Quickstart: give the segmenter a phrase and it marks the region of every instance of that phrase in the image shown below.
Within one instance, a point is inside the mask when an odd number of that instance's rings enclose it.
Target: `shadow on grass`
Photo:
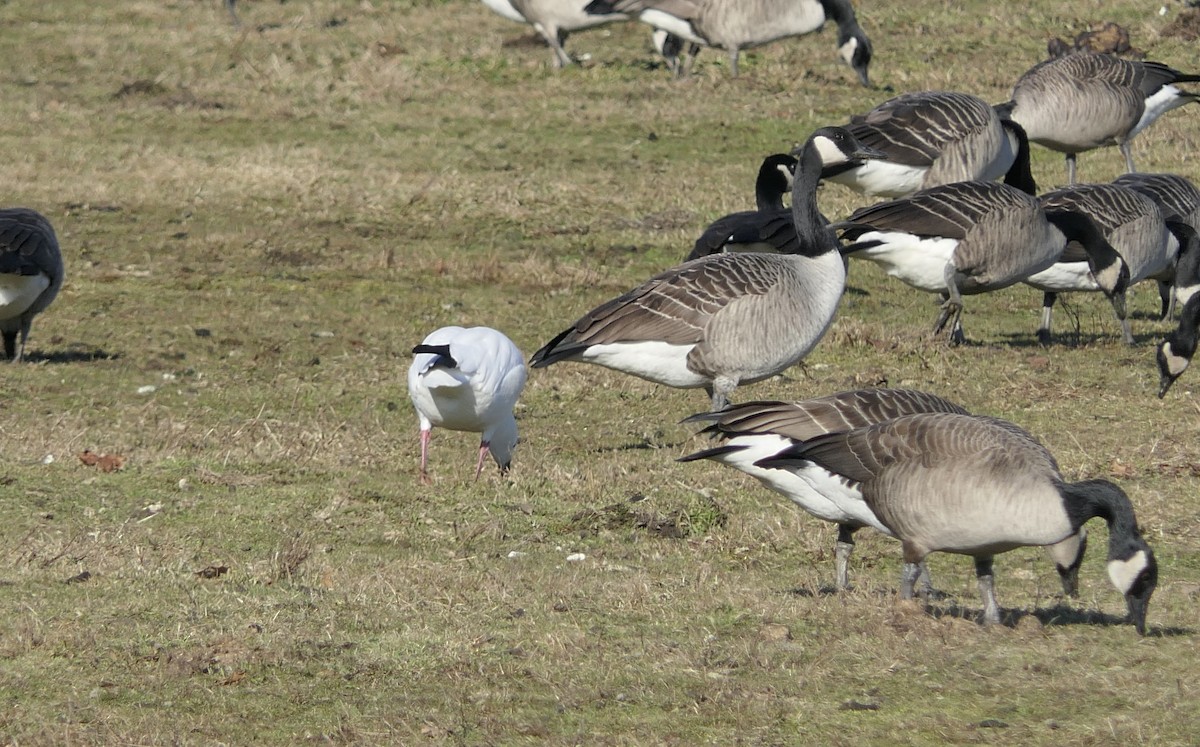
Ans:
[[[1052,607],[1040,608],[1032,610],[1008,609],[1001,609],[1001,624],[1010,628],[1017,628],[1021,621],[1027,617],[1034,617],[1044,626],[1084,625],[1106,627],[1112,626],[1133,627],[1126,616],[1117,616],[1094,610],[1076,608],[1060,603]],[[980,621],[982,609],[961,606],[957,604],[940,606],[925,605],[925,611],[934,618],[951,617],[974,621]],[[1148,626],[1148,636],[1165,637],[1192,635],[1195,631],[1185,628],[1169,628]]]
[[[596,454],[642,450],[647,450],[680,449],[689,442],[685,441],[673,443],[661,443],[643,439],[639,442],[597,447],[591,451]]]
[[[64,364],[82,363],[106,360],[116,360],[121,357],[121,353],[113,353],[97,348],[90,349],[77,346],[67,350],[63,350],[47,353],[40,351],[31,351],[25,354],[25,360],[31,363]]]

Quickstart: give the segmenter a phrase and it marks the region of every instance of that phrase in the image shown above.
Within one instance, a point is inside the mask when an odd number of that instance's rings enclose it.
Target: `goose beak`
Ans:
[[[1162,373],[1160,376],[1160,387],[1158,391],[1158,398],[1163,399],[1171,387],[1175,379],[1176,378],[1167,373]]]
[[[847,155],[853,160],[887,160],[889,155],[878,149],[858,143],[856,149]]]

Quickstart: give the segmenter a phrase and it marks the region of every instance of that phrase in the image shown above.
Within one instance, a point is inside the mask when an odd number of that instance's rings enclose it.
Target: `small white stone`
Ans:
[[[509,559],[513,559],[525,556],[524,552],[513,550],[508,553],[507,556]]]
[[[181,490],[186,490],[190,488],[190,481],[186,478],[181,478],[178,483],[178,488]]]
[[[42,458],[41,463],[47,465],[54,463],[56,460],[53,454],[48,453]]]
[[[586,559],[586,554],[578,552],[569,554],[566,558],[566,561],[571,562],[580,562]]]
[[[169,372],[165,372],[161,374],[164,381],[173,381],[177,379],[176,374]]]
[[[145,385],[137,388],[137,394],[142,395],[150,394],[156,391],[157,387],[153,385]]]

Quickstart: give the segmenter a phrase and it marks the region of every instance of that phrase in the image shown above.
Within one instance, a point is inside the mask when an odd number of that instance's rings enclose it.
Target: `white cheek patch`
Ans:
[[[1146,569],[1148,562],[1144,551],[1140,550],[1128,559],[1110,561],[1107,566],[1109,578],[1117,589],[1123,594],[1127,593],[1142,572]]]
[[[781,165],[776,167],[783,177],[789,190],[792,189],[794,177],[793,173],[787,166]]]
[[[1174,377],[1180,376],[1189,366],[1190,361],[1185,357],[1176,355],[1172,352],[1169,344],[1164,345],[1163,352],[1169,374]]]
[[[856,38],[852,37],[839,48],[839,54],[842,60],[848,65],[852,65],[854,55],[857,50],[859,42]]]
[[[1119,261],[1102,270],[1102,271],[1095,276],[1095,280],[1098,286],[1107,293],[1112,293],[1116,288],[1121,276],[1121,269],[1125,266],[1123,261]]]
[[[848,162],[848,158],[836,144],[828,138],[823,136],[817,136],[811,141],[818,153],[824,166],[838,165]]]

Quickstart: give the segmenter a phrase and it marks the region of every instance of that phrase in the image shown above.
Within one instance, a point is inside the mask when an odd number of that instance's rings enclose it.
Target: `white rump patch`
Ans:
[[[35,275],[0,274],[0,320],[7,320],[21,316],[51,284],[50,276],[40,273]]]
[[[946,289],[945,270],[958,244],[958,239],[940,238],[922,238],[903,232],[885,232],[873,231],[861,235],[855,242],[881,241],[881,245],[857,251],[848,256],[875,262],[889,275],[915,288],[929,292],[940,292]]]
[[[709,46],[709,42],[697,34],[691,23],[683,19],[656,9],[647,9],[642,12],[638,18],[649,25],[667,32],[690,42],[704,46]]]
[[[1107,568],[1109,577],[1113,584],[1122,594],[1126,594],[1141,573],[1146,569],[1148,562],[1144,551],[1140,550],[1127,560],[1113,560],[1108,563]]]
[[[1136,135],[1155,121],[1166,112],[1189,103],[1192,99],[1181,96],[1181,90],[1172,85],[1166,85],[1144,100],[1144,110],[1141,118],[1137,124],[1126,137],[1127,141]]]
[[[705,386],[711,383],[709,379],[690,370],[687,366],[687,357],[695,344],[678,345],[657,341],[633,342],[592,345],[578,355],[577,360],[596,364],[665,385],[680,388],[693,388]]]

